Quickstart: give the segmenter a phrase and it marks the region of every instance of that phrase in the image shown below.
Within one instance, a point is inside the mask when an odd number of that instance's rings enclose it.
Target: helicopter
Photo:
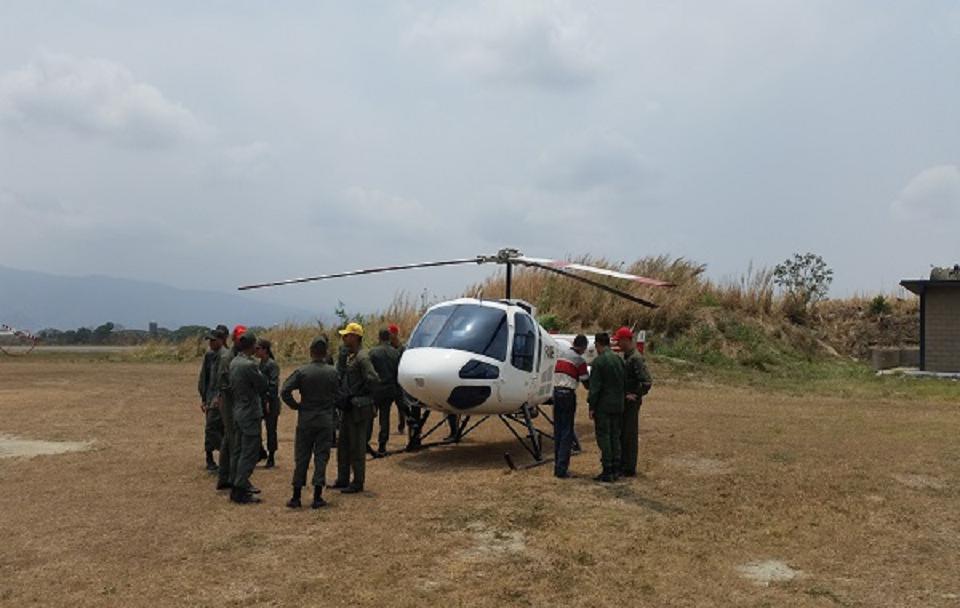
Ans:
[[[18,350],[8,350],[0,343],[0,352],[8,356],[20,356],[28,354],[34,350],[39,343],[40,339],[29,332],[29,331],[17,329],[4,323],[0,323],[0,339],[9,345],[12,337],[12,344],[18,347]],[[23,350],[25,346],[26,350]]]
[[[498,417],[534,459],[534,465],[545,463],[542,438],[553,439],[548,432],[535,428],[534,419],[541,415],[553,424],[541,407],[552,398],[554,370],[561,344],[537,322],[537,309],[527,301],[511,298],[513,267],[520,266],[556,273],[647,307],[656,308],[654,303],[576,273],[584,272],[653,287],[672,287],[673,283],[612,270],[557,260],[527,257],[514,248],[505,248],[492,255],[367,269],[241,286],[240,291],[402,270],[469,264],[500,264],[505,266],[506,295],[503,299],[461,298],[442,302],[428,308],[411,334],[399,364],[398,381],[412,406],[425,409],[416,428],[423,430],[431,411],[459,415],[458,426],[449,440],[432,444],[420,443],[445,423],[444,418],[418,438],[419,447],[458,442],[490,417]],[[508,452],[505,457],[511,469],[517,468]]]

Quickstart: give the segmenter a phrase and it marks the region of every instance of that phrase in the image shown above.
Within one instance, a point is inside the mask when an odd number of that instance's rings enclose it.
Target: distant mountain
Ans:
[[[191,324],[211,326],[219,323],[269,326],[284,321],[310,321],[316,318],[315,313],[292,307],[249,299],[238,295],[199,290],[186,290],[155,283],[99,276],[69,277],[14,269],[0,266],[0,323],[35,331],[46,328],[70,329],[84,326],[93,327],[109,321],[131,328],[146,328],[151,321],[172,329]]]

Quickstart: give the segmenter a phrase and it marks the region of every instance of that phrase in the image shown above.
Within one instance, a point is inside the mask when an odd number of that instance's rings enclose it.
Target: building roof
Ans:
[[[900,281],[900,285],[917,295],[922,295],[928,288],[960,288],[960,280],[943,280],[908,279]]]

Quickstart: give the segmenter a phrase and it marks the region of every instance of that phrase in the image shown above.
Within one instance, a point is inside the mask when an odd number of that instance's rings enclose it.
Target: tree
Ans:
[[[833,279],[833,273],[821,256],[809,252],[805,254],[795,253],[792,257],[777,265],[774,269],[774,283],[786,292],[786,313],[795,323],[803,323],[818,302],[825,298]]]

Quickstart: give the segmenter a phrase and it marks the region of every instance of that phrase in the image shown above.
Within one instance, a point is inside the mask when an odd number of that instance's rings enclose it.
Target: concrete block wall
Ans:
[[[925,296],[925,334],[924,338],[925,356],[925,370],[935,372],[960,372],[960,288],[940,288],[932,287],[927,290]]]

